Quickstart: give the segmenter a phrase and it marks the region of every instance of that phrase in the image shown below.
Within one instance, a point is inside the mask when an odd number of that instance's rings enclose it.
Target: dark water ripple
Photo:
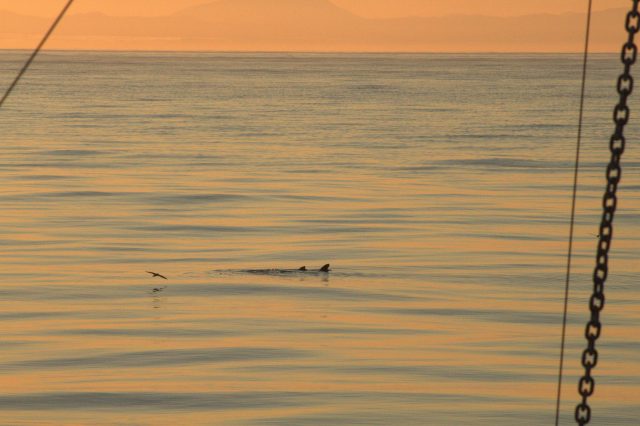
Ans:
[[[85,393],[50,393],[0,396],[0,410],[67,410],[82,407],[89,410],[102,409],[119,409],[123,408],[138,410],[228,410],[299,406],[308,405],[313,396],[308,394],[291,392],[265,392],[209,393],[96,393],[89,392]]]
[[[217,284],[213,285],[203,284],[188,284],[180,286],[180,290],[185,292],[192,296],[202,296],[206,295],[215,296],[237,296],[248,295],[258,297],[262,295],[268,295],[301,298],[307,298],[317,300],[341,300],[364,301],[380,300],[391,301],[408,301],[417,299],[413,296],[405,296],[392,293],[381,293],[358,289],[351,289],[327,287],[308,287],[261,284],[252,285],[248,284]]]
[[[146,367],[152,365],[161,366],[203,364],[225,362],[242,362],[262,360],[276,360],[300,358],[311,355],[307,352],[299,350],[290,350],[267,348],[224,348],[222,349],[183,350],[158,351],[128,352],[91,356],[51,359],[29,360],[10,363],[0,364],[0,370],[9,371],[20,369],[83,368],[98,368],[102,369],[119,368],[131,368]]]
[[[524,325],[528,324],[553,325],[557,324],[561,318],[561,312],[548,313],[540,312],[526,312],[516,309],[512,310],[504,309],[498,309],[489,311],[477,309],[470,310],[466,309],[410,308],[382,308],[376,309],[367,309],[367,312],[388,315],[397,315],[423,317],[444,317],[467,318],[471,320],[489,324],[501,323],[508,324],[519,324]],[[624,326],[628,324],[628,319],[624,316],[613,313],[608,313],[607,322],[608,326]],[[585,322],[588,315],[584,314],[580,316],[569,315],[568,319],[568,324],[576,326],[580,326]],[[623,349],[613,344],[614,349]],[[625,302],[617,302],[622,306]]]
[[[143,337],[167,337],[188,339],[196,337],[204,338],[208,338],[226,336],[231,336],[238,333],[224,330],[193,329],[185,327],[181,328],[173,327],[174,328],[161,327],[163,328],[150,329],[142,328],[138,329],[112,328],[96,329],[88,328],[68,330],[59,330],[51,331],[47,334],[54,335],[61,335],[80,336],[84,335],[91,336],[120,336]]]
[[[451,394],[387,392],[371,392],[355,393],[339,392],[335,393],[319,392],[240,392],[218,393],[108,393],[70,393],[55,393],[0,396],[0,409],[9,410],[62,410],[80,406],[91,409],[126,407],[130,409],[151,410],[218,410],[252,408],[266,408],[282,406],[309,406],[343,400],[373,400],[407,404],[440,403],[460,401],[464,396]],[[502,398],[501,402],[510,401],[515,402],[517,398]],[[485,399],[479,396],[478,400]]]

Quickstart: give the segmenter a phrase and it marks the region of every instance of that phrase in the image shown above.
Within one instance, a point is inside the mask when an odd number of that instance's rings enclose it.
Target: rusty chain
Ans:
[[[596,258],[596,265],[593,276],[594,289],[589,304],[591,317],[586,327],[585,336],[588,344],[582,355],[582,364],[584,368],[584,374],[579,381],[578,389],[583,401],[575,408],[575,420],[581,426],[588,424],[591,420],[591,408],[588,404],[588,399],[595,392],[595,381],[592,375],[592,370],[596,367],[598,360],[598,352],[596,348],[596,342],[602,331],[602,325],[600,321],[600,314],[604,307],[605,301],[604,289],[608,273],[608,257],[613,234],[613,222],[617,204],[616,192],[620,181],[622,172],[620,162],[626,143],[624,132],[625,127],[629,120],[630,112],[627,101],[633,90],[634,82],[630,72],[637,59],[638,48],[635,43],[635,36],[640,28],[639,0],[633,0],[632,10],[627,14],[625,26],[629,36],[627,42],[622,46],[621,59],[624,66],[624,72],[620,76],[617,83],[617,90],[620,96],[619,103],[615,106],[613,116],[616,127],[610,141],[611,158],[606,173],[607,185],[603,201],[603,211],[599,234],[599,240]]]

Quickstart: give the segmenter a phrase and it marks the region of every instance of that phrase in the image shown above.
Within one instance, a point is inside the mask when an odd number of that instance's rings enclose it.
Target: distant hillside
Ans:
[[[27,34],[42,31],[49,23],[47,19],[22,15],[14,13],[4,10],[0,10],[0,34]]]
[[[97,13],[69,15],[63,22],[48,46],[49,48],[187,50],[240,51],[496,51],[580,51],[583,43],[585,18],[582,14],[536,15],[503,18],[487,16],[450,16],[434,18],[409,18],[378,20],[358,17],[326,0],[219,0],[191,7],[169,16],[140,18],[136,17],[115,17]],[[49,21],[0,11],[0,48],[14,47],[31,48],[44,31]],[[595,13],[593,21],[592,51],[618,51],[625,36],[623,26],[626,14],[625,9],[612,9]]]
[[[176,14],[175,17],[183,17],[201,19],[214,23],[248,23],[269,22],[274,23],[278,22],[287,25],[318,23],[326,24],[341,23],[349,23],[362,19],[326,0],[219,0],[210,2],[197,6],[188,8]]]

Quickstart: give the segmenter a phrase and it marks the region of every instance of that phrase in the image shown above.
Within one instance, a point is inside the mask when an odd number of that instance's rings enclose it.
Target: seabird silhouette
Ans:
[[[145,271],[148,273],[152,275],[152,277],[159,277],[164,279],[166,280],[168,279],[164,276],[158,273],[153,272],[149,271]]]
[[[164,287],[154,288],[153,287],[152,293],[157,293],[162,291],[167,288],[166,287],[165,285]]]

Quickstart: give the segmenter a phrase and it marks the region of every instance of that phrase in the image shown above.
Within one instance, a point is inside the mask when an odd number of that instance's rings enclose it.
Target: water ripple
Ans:
[[[100,355],[30,360],[1,364],[0,369],[7,371],[22,368],[32,369],[69,368],[102,368],[107,369],[117,367],[124,367],[122,368],[176,365],[207,364],[207,363],[289,359],[306,357],[310,354],[306,351],[290,349],[291,350],[268,348],[224,348],[220,349],[175,350],[161,351],[125,352]]]

